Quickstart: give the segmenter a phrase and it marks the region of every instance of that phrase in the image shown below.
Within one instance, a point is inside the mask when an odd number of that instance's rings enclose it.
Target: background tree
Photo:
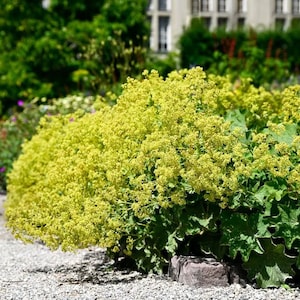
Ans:
[[[184,68],[198,65],[204,68],[208,73],[212,73],[220,75],[229,75],[233,81],[242,77],[251,78],[253,83],[257,86],[263,86],[267,88],[273,87],[280,88],[286,85],[299,82],[299,78],[300,60],[297,51],[300,45],[300,27],[296,24],[292,24],[288,30],[284,31],[276,29],[272,30],[258,31],[251,28],[240,28],[236,30],[227,31],[223,28],[210,31],[204,26],[203,21],[199,18],[194,18],[191,23],[184,31],[179,40],[178,45],[180,52],[180,66]]]
[[[206,69],[210,64],[213,60],[212,54],[214,50],[214,42],[211,34],[205,26],[200,18],[195,18],[191,20],[191,24],[187,27],[181,36],[178,43],[179,43],[181,66],[184,68],[198,65],[203,67]]]
[[[147,4],[145,0],[139,0],[134,2],[127,0],[115,0],[89,1],[85,0],[67,1],[52,0],[48,8],[43,7],[42,0],[0,0],[0,64],[0,99],[4,110],[15,104],[18,99],[30,99],[34,97],[59,97],[78,91],[92,93],[98,93],[129,75],[133,76],[142,69],[149,31],[147,19],[145,12]]]

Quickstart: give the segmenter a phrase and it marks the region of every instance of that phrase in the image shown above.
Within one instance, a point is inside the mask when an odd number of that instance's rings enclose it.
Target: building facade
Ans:
[[[300,22],[300,0],[149,0],[147,13],[151,27],[150,48],[156,52],[165,53],[176,49],[176,44],[185,27],[188,26],[192,18],[198,17],[202,19],[205,25],[209,30],[213,30],[219,27],[225,28],[227,30],[235,29],[245,27],[250,27],[259,30],[270,29],[275,28],[286,29],[294,22]]]

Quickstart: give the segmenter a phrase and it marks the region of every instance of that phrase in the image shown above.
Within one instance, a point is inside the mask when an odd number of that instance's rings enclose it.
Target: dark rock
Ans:
[[[171,260],[169,267],[169,276],[174,280],[191,286],[198,287],[221,286],[229,286],[229,270],[227,266],[219,262],[212,258],[203,258],[191,256],[174,256]]]

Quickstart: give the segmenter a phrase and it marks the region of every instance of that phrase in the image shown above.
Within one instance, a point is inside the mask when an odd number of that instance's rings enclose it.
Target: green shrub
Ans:
[[[205,69],[207,73],[212,73],[220,75],[230,75],[233,81],[240,77],[251,78],[255,86],[281,87],[294,76],[298,76],[299,72],[299,56],[296,50],[299,43],[299,27],[291,27],[287,31],[277,30],[254,31],[253,29],[228,31],[221,29],[210,32],[203,24],[199,18],[193,20],[180,37],[178,44],[180,50],[181,68],[199,65]]]
[[[180,37],[178,42],[180,53],[181,67],[186,68],[198,65],[206,69],[208,68],[213,61],[212,54],[214,50],[214,43],[212,35],[204,25],[202,20],[198,18],[194,18],[186,29]]]
[[[257,86],[263,86],[268,89],[275,88],[283,88],[286,83],[291,81],[292,78],[290,70],[291,70],[290,65],[288,61],[284,61],[278,58],[271,58],[265,59],[264,51],[257,47],[246,44],[242,47],[244,55],[243,58],[231,58],[227,55],[220,52],[213,52],[214,61],[206,72],[224,76],[227,75],[233,82],[242,78],[251,78],[253,85]]]
[[[299,226],[300,143],[298,122],[299,118],[300,86],[272,93],[260,88],[256,88],[245,80],[233,86],[227,78],[208,76],[199,68],[170,73],[165,80],[156,72],[144,72],[144,80],[128,79],[116,105],[103,107],[92,114],[77,113],[64,116],[51,116],[43,119],[36,135],[24,145],[23,151],[9,175],[8,198],[6,205],[7,224],[17,236],[29,242],[39,238],[52,248],[61,247],[68,250],[95,245],[107,248],[109,254],[115,258],[121,255],[132,258],[139,270],[161,272],[174,253],[192,253],[191,239],[196,242],[198,253],[210,253],[220,259],[241,259],[250,279],[255,279],[261,287],[280,286],[299,269]]]
[[[179,54],[175,52],[169,52],[166,56],[160,57],[156,54],[151,52],[148,55],[146,63],[146,69],[151,70],[153,69],[158,71],[160,75],[164,77],[165,78],[171,72],[178,69],[179,63]]]
[[[144,68],[145,54],[149,30],[149,26],[145,12],[147,1],[111,0],[91,1],[81,0],[63,1],[50,0],[47,9],[42,6],[42,0],[18,0],[14,1],[2,0],[0,14],[0,96],[2,109],[5,114],[14,104],[15,99],[21,98],[28,102],[35,97],[57,98],[76,93],[91,93],[95,95],[110,90],[112,85],[125,81],[127,76],[141,73]]]

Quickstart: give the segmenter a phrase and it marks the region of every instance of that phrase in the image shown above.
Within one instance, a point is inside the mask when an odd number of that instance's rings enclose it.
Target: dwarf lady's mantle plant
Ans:
[[[209,77],[199,68],[170,73],[166,79],[161,78],[157,72],[143,72],[144,80],[127,79],[123,92],[113,107],[103,107],[92,114],[77,113],[65,116],[47,117],[42,120],[37,134],[23,146],[23,153],[15,163],[9,179],[6,209],[7,224],[15,234],[25,240],[41,239],[52,248],[61,247],[66,250],[96,245],[107,248],[112,256],[123,255],[132,258],[140,270],[161,272],[171,256],[183,249],[189,253],[188,241],[192,237],[198,241],[198,251],[209,252],[221,259],[241,257],[250,279],[255,278],[262,287],[281,285],[299,269],[299,224],[300,144],[298,120],[299,95],[300,87],[292,87],[282,92],[270,93],[261,88],[256,89],[246,80],[234,86],[225,78],[213,76]]]

